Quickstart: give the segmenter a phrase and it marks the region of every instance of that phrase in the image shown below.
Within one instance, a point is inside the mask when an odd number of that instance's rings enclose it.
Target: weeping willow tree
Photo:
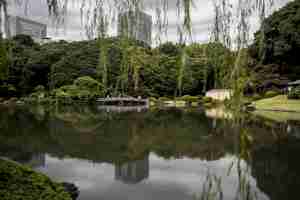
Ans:
[[[3,35],[5,31],[5,29],[7,25],[7,4],[6,0],[0,0],[0,81],[3,81],[7,80],[8,76],[8,54],[7,49],[4,43],[3,39]],[[4,31],[3,29],[4,27]]]
[[[243,127],[246,120],[244,115],[239,111],[243,107],[244,89],[251,80],[251,72],[246,70],[249,63],[248,47],[251,41],[250,32],[251,34],[251,18],[254,14],[258,16],[258,20],[261,24],[261,29],[264,29],[263,22],[268,12],[270,11],[274,4],[274,0],[238,0],[237,4],[233,5],[231,1],[225,0],[215,0],[214,3],[215,16],[214,25],[212,33],[212,41],[221,43],[226,47],[233,50],[235,55],[234,63],[232,66],[222,70],[215,74],[216,79],[221,80],[221,86],[224,88],[228,88],[232,89],[232,97],[229,103],[234,116],[231,123],[233,127],[234,132],[236,132],[238,144],[237,150],[238,156],[232,164],[232,169],[234,165],[238,180],[238,187],[236,195],[236,199],[257,199],[256,194],[252,192],[252,190],[249,177],[251,177],[251,171],[250,167],[243,167],[242,164],[243,160],[248,160],[251,164],[251,158],[250,147],[252,144],[252,133],[246,128]],[[214,181],[215,188],[218,188],[218,184],[221,180],[210,178],[209,181]],[[220,195],[212,199],[222,199],[222,195]],[[262,37],[263,41],[266,38]]]

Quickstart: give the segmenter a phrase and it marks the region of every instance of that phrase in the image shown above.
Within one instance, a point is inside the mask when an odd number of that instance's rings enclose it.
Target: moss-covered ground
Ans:
[[[65,193],[64,187],[60,184],[52,182],[48,177],[40,173],[38,173],[27,167],[21,166],[16,163],[2,159],[0,159],[0,199],[3,200],[71,200],[70,196],[66,191]]]

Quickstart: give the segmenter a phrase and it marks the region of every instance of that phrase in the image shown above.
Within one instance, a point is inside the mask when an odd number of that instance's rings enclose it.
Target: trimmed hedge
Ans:
[[[0,159],[0,199],[3,200],[72,200],[70,195],[65,191],[62,184],[55,183],[51,181],[48,177],[40,173],[35,172],[29,168],[21,166],[13,162]]]

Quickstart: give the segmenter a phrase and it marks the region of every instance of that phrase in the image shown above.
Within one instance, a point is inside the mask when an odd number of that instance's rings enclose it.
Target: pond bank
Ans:
[[[289,112],[300,113],[300,100],[294,100],[288,99],[286,95],[280,95],[270,98],[263,99],[253,102],[251,106],[252,106],[256,109],[254,110],[263,111],[268,111],[285,112]]]
[[[50,180],[47,176],[40,173],[36,172],[29,168],[24,166],[19,165],[18,163],[0,158],[0,194],[2,200],[22,199],[23,200],[34,200],[38,199],[49,200],[70,200],[75,199],[74,192],[72,195],[71,186],[75,186],[72,184],[61,183],[56,183]],[[74,187],[72,190],[74,191]]]

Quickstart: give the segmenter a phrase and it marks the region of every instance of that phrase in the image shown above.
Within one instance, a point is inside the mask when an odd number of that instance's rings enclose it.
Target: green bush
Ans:
[[[288,96],[288,99],[300,99],[300,86],[294,88],[289,92]]]
[[[265,98],[271,98],[278,95],[279,93],[276,91],[270,90],[272,91],[267,91],[264,95]]]
[[[167,97],[160,97],[159,100],[160,101],[164,102],[165,101],[169,101],[173,100]]]
[[[61,88],[57,89],[55,89],[52,93],[54,97],[59,98],[71,98],[70,94],[65,91]]]
[[[150,96],[149,101],[154,102],[158,101],[157,100],[155,97],[151,97]]]
[[[88,76],[83,76],[85,77],[81,77],[77,78],[74,82],[75,87],[76,86],[80,89],[86,89],[90,91],[99,91],[101,88],[101,84],[96,80]]]
[[[16,90],[16,89],[13,85],[9,84],[5,85],[0,85],[0,96],[3,97],[8,97],[15,96],[17,91]]]
[[[80,92],[80,90],[77,86],[73,85],[66,85],[64,86],[63,86],[60,88],[63,92],[67,94],[68,97],[75,98],[77,97],[79,92]]]
[[[34,91],[37,92],[45,92],[45,87],[41,85],[37,85],[39,86],[35,87]]]
[[[47,200],[71,200],[71,196],[64,190],[64,187],[60,184],[52,182],[48,177],[42,174],[35,172],[29,168],[17,165],[18,164],[0,159],[0,192],[1,200],[11,200],[15,199],[30,200],[40,199]]]
[[[202,99],[196,96],[184,95],[186,96],[184,96],[177,98],[176,99],[176,100],[190,102],[191,103],[195,102],[199,102],[200,99]]]
[[[210,97],[209,97],[206,96],[202,98],[204,104],[205,103],[209,103],[213,102],[213,99]]]
[[[80,77],[75,80],[73,85],[66,85],[54,90],[51,94],[55,97],[59,98],[80,99],[90,99],[90,100],[97,97],[103,96],[103,88],[101,84],[97,81],[90,77],[86,76],[84,77]]]
[[[34,101],[44,99],[47,95],[46,96],[46,91],[44,86],[40,85],[39,84],[36,88],[35,86],[34,93],[33,93],[29,96],[34,99],[36,100]]]
[[[253,101],[256,101],[262,99],[262,96],[261,95],[256,93],[256,95],[255,93],[252,97]]]

